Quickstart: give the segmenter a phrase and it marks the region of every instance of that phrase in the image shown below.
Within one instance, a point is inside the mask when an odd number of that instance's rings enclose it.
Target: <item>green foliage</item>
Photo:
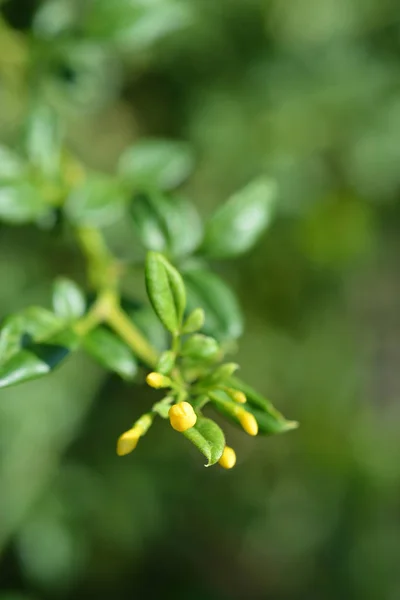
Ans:
[[[185,437],[195,445],[202,454],[207,458],[208,462],[205,466],[210,466],[218,462],[222,455],[225,445],[225,437],[220,427],[216,423],[209,419],[203,417],[198,419],[195,426],[184,433]]]
[[[211,218],[207,224],[202,248],[205,254],[213,258],[228,258],[244,253],[252,247],[271,221],[271,215],[275,205],[277,191],[275,181],[263,178],[253,182],[235,194],[223,205],[217,211]]]
[[[167,190],[176,188],[189,176],[194,167],[194,158],[190,147],[185,143],[167,140],[160,140],[146,139],[127,149],[121,157],[118,168],[121,177],[137,191],[160,189]]]
[[[70,320],[79,319],[86,312],[86,301],[83,293],[75,283],[65,278],[59,278],[54,282],[53,295],[53,306],[55,314],[66,320]]]
[[[137,362],[129,347],[122,342],[116,335],[104,328],[98,327],[85,335],[82,342],[84,349],[104,367],[120,375],[123,379],[132,380],[137,372]]]
[[[149,252],[147,256],[145,271],[147,292],[151,303],[157,315],[166,328],[173,334],[178,334],[182,324],[183,315],[186,305],[186,291],[181,277],[177,270],[160,254],[155,252]]]
[[[267,401],[232,376],[238,365],[225,361],[226,354],[243,331],[243,318],[234,292],[210,268],[205,259],[235,257],[252,248],[271,222],[276,199],[276,182],[262,173],[229,199],[204,223],[181,187],[195,170],[194,149],[187,141],[157,137],[141,138],[119,150],[112,170],[87,165],[77,157],[69,131],[67,98],[72,101],[70,114],[85,110],[87,103],[98,106],[117,90],[117,55],[141,49],[188,23],[192,11],[177,0],[157,0],[151,4],[97,0],[85,9],[83,22],[77,5],[61,0],[43,3],[33,18],[32,39],[25,38],[6,28],[11,50],[20,52],[21,64],[30,43],[35,49],[32,70],[38,80],[16,135],[14,147],[0,146],[0,220],[14,226],[33,223],[78,245],[79,256],[85,260],[88,278],[87,290],[83,290],[72,280],[60,274],[53,283],[52,311],[35,305],[6,316],[0,330],[0,387],[4,388],[48,375],[70,355],[85,353],[107,370],[131,382],[142,368],[149,370],[146,380],[151,387],[164,390],[167,395],[120,437],[118,454],[128,454],[148,430],[156,414],[166,420],[171,406],[176,403],[177,429],[187,437],[213,465],[219,460],[225,447],[225,437],[219,426],[201,413],[208,404],[224,410],[229,418],[253,435],[256,429],[253,414],[263,433],[277,433],[292,427]],[[143,269],[149,305],[121,296],[132,267]],[[120,239],[111,232],[125,224],[130,247],[135,248],[135,242],[146,254],[133,259],[119,252]],[[52,72],[60,68],[65,80],[56,81]],[[109,87],[96,101],[98,87]],[[106,74],[108,86],[100,85]],[[21,67],[21,82],[26,77]]]

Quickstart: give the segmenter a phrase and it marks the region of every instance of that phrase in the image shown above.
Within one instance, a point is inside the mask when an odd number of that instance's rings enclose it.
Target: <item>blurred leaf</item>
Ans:
[[[51,312],[41,307],[31,306],[16,314],[8,316],[0,327],[0,361],[5,361],[13,354],[19,350],[24,342],[23,336],[28,336],[28,344],[32,339],[52,337],[63,325],[63,321]]]
[[[25,144],[26,152],[31,164],[35,166],[43,175],[50,177],[56,175],[59,169],[61,145],[61,136],[60,123],[54,111],[48,106],[42,104],[35,107],[28,120],[25,138]]]
[[[71,320],[77,319],[85,313],[86,307],[86,301],[83,293],[79,287],[72,281],[66,278],[58,278],[55,282],[53,288],[53,305],[55,313],[60,317],[64,319]]]
[[[232,339],[238,338],[242,334],[243,328],[243,319],[238,302],[234,293],[221,278],[204,268],[193,267],[184,269],[183,276],[187,291],[189,310],[193,310],[198,307],[202,308],[205,313],[204,331],[211,334],[219,340]]]
[[[48,208],[40,192],[40,190],[30,183],[22,180],[11,183],[0,182],[0,219],[8,223],[18,225],[34,221],[45,212]]]
[[[124,297],[122,301],[122,306],[134,323],[147,338],[150,343],[161,352],[167,347],[168,343],[166,330],[165,329],[152,308],[148,305],[134,305]]]
[[[163,352],[160,356],[156,367],[156,371],[161,374],[168,375],[174,367],[176,357],[174,352],[169,350]]]
[[[182,142],[157,139],[145,139],[137,142],[122,154],[119,164],[119,174],[137,190],[147,189],[151,190],[159,188],[165,190],[176,188],[189,176],[193,168],[194,160],[192,153],[188,145]]]
[[[68,349],[62,346],[50,344],[30,344],[29,348],[21,349],[18,353],[13,355],[10,359],[0,366],[0,388],[3,388],[30,380],[38,378],[49,373],[63,361],[69,353]]]
[[[145,248],[151,250],[168,252],[173,256],[180,256],[191,253],[200,243],[202,236],[202,225],[198,214],[193,204],[180,197],[167,197],[157,192],[136,194],[130,206],[130,212],[136,232]]]
[[[205,466],[210,466],[216,463],[222,455],[225,445],[225,437],[223,432],[215,422],[207,418],[202,417],[198,417],[196,424],[190,429],[184,432],[183,435],[193,443],[204,455],[207,458],[208,462]]]
[[[26,165],[22,158],[16,153],[12,150],[4,146],[0,146],[0,180],[4,183],[9,180],[14,180],[20,178],[24,175],[26,169]]]
[[[199,334],[195,334],[188,338],[183,344],[181,350],[181,354],[192,359],[210,359],[215,358],[219,351],[219,347],[217,342],[214,338]]]
[[[254,181],[235,194],[224,204],[220,207],[207,223],[202,249],[206,255],[215,258],[225,258],[235,256],[243,253],[250,249],[256,242],[270,222],[276,199],[277,190],[275,181],[265,178],[261,178]]]
[[[88,110],[93,111],[102,107],[115,97],[120,89],[122,74],[120,66],[113,53],[102,45],[93,43],[87,40],[64,37],[55,44],[48,42],[50,63],[42,84],[43,93],[52,105],[56,106],[60,113],[77,113],[86,115]]]
[[[117,183],[114,179],[101,174],[93,174],[79,187],[73,190],[67,201],[65,209],[70,219],[76,223],[83,225],[88,225],[101,227],[114,222],[122,216],[124,200],[125,200]]]
[[[86,34],[97,39],[114,42],[124,49],[140,51],[148,48],[159,39],[171,32],[178,30],[189,22],[191,11],[187,4],[174,0],[158,0],[147,2],[132,0],[120,0],[116,2],[109,2],[109,0],[95,0],[86,22]]]
[[[115,372],[123,378],[129,380],[133,379],[137,372],[137,362],[129,347],[114,334],[103,327],[99,327],[85,336],[83,340],[83,345],[86,351],[104,367],[109,370]]]
[[[77,11],[75,3],[70,0],[49,0],[40,5],[34,16],[33,23],[33,30],[37,36],[45,38],[54,38],[68,30],[74,25]]]
[[[182,333],[187,334],[195,332],[199,330],[204,326],[205,318],[204,310],[201,308],[196,308],[189,314],[184,324],[182,329]]]
[[[146,260],[145,272],[147,292],[151,303],[157,315],[166,328],[172,333],[178,333],[182,323],[183,314],[186,306],[186,292],[184,284],[180,274],[167,260],[164,256],[156,252],[148,252]]]
[[[21,345],[21,337],[23,333],[23,325],[22,321],[23,319],[21,315],[11,315],[5,319],[0,328],[0,364],[3,363],[20,349]]]

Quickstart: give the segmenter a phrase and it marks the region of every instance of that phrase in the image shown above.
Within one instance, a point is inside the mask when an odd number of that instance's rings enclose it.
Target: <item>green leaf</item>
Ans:
[[[239,255],[250,249],[257,241],[270,222],[275,204],[277,191],[276,182],[267,178],[261,178],[254,181],[235,194],[223,205],[217,211],[207,223],[202,248],[203,252],[208,256],[214,258],[226,258]]]
[[[14,315],[11,315],[5,319],[0,328],[0,362],[4,362],[21,349],[23,343],[27,343],[23,336],[28,336],[28,344],[32,339],[43,338],[50,338],[63,327],[63,321],[51,312],[41,307],[32,306]]]
[[[219,426],[213,421],[207,418],[202,417],[198,417],[197,421],[194,427],[184,432],[183,435],[193,443],[204,455],[207,458],[208,462],[205,466],[210,466],[216,463],[221,458],[225,445],[225,437],[223,432]]]
[[[84,294],[78,286],[72,281],[66,278],[58,278],[55,282],[53,288],[53,305],[55,313],[63,319],[70,320],[74,320],[80,318],[85,313],[86,307],[86,302]]]
[[[189,175],[193,169],[194,161],[193,155],[188,145],[182,142],[159,139],[145,139],[137,142],[122,154],[119,164],[119,174],[137,190],[158,188],[164,190],[174,189],[182,183]]]
[[[12,150],[4,146],[0,145],[0,181],[5,182],[5,181],[14,180],[23,177],[25,173],[26,169],[26,164],[19,155]]]
[[[0,364],[5,362],[14,354],[20,350],[21,346],[21,339],[23,332],[23,320],[21,314],[11,315],[5,319],[0,328]]]
[[[69,0],[50,0],[40,5],[34,16],[32,27],[36,36],[49,39],[59,36],[72,28],[75,22],[78,10],[77,5]]]
[[[114,334],[103,327],[99,327],[85,336],[82,342],[86,351],[100,363],[103,367],[116,373],[124,379],[129,380],[133,379],[137,372],[137,362],[129,347]]]
[[[186,334],[196,332],[204,326],[205,318],[205,314],[203,308],[196,308],[189,314],[183,326],[182,333]]]
[[[120,218],[123,213],[125,199],[118,184],[114,179],[102,174],[94,174],[87,178],[81,186],[73,190],[66,203],[65,209],[68,216],[73,222],[83,225],[102,227],[111,224]]]
[[[219,340],[236,339],[243,333],[243,319],[239,305],[233,292],[222,279],[210,271],[202,268],[194,267],[196,268],[188,268],[182,273],[187,291],[188,306],[189,310],[193,310],[198,307],[203,308],[205,315],[205,323],[203,328],[205,333],[209,333]]]
[[[59,120],[53,109],[48,106],[42,104],[35,107],[28,120],[25,138],[25,144],[26,152],[31,164],[37,168],[43,175],[50,176],[54,176],[58,173],[60,164],[61,140],[61,130]]]
[[[170,350],[165,351],[161,354],[156,367],[156,372],[160,373],[164,375],[168,375],[172,370],[175,364],[176,356],[174,352]]]
[[[132,302],[128,302],[124,298],[122,301],[122,305],[124,309],[135,324],[146,337],[149,342],[152,345],[160,351],[165,350],[168,346],[168,337],[165,329],[153,310],[149,305],[139,306],[132,306]]]
[[[167,260],[164,256],[156,252],[150,252],[147,254],[145,270],[146,284],[148,296],[156,314],[164,325],[171,333],[178,334],[181,326],[184,312],[186,305],[186,292],[184,284],[180,274]]]
[[[238,385],[238,378],[231,378],[228,383],[232,388],[239,389],[245,393],[247,398],[246,404],[241,405],[245,410],[253,414],[257,421],[259,428],[259,433],[267,435],[271,435],[281,433],[292,430],[298,427],[297,421],[287,421],[284,417],[270,402],[263,399],[260,395],[255,392],[257,399],[253,403],[254,397],[251,392],[252,388],[244,384]],[[239,426],[241,425],[235,415],[226,409],[227,403],[234,405],[233,401],[230,398],[224,391],[218,390],[214,390],[211,395],[215,408],[227,418]]]
[[[44,343],[42,344],[32,344],[16,353],[3,364],[0,367],[0,388],[7,387],[30,380],[38,378],[49,373],[59,365],[66,357],[69,353],[69,349],[56,344]]]
[[[130,212],[135,230],[144,247],[149,250],[164,251],[173,256],[182,256],[190,253],[199,245],[202,238],[202,225],[198,214],[193,204],[180,197],[167,197],[157,192],[135,194],[130,206]]]
[[[150,2],[140,2],[129,0],[118,0],[118,2],[110,2],[110,0],[95,0],[92,9],[85,20],[85,34],[99,40],[112,41],[121,50],[138,52],[150,49],[153,44],[168,34],[179,30],[190,22],[192,9],[187,4],[174,0],[157,0]]]
[[[49,209],[42,197],[39,190],[27,181],[22,181],[11,183],[0,182],[0,219],[8,223],[17,225],[32,222]]]
[[[182,356],[186,356],[192,359],[200,359],[207,360],[215,358],[219,351],[219,345],[215,339],[201,334],[194,334],[185,341],[182,346],[181,351]]]

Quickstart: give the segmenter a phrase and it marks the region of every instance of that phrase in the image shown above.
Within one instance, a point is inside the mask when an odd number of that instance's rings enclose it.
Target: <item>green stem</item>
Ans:
[[[119,265],[109,250],[100,231],[94,228],[88,227],[81,227],[76,230],[76,236],[80,246],[87,260],[89,280],[95,289],[116,289],[120,272]]]

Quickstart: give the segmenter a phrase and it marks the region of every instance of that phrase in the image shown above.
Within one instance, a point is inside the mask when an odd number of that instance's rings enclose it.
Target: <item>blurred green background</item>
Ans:
[[[400,596],[400,576],[399,363],[400,301],[399,241],[400,141],[400,12],[396,0],[55,0],[51,2],[11,0],[0,6],[5,21],[29,39],[28,67],[3,24],[0,31],[0,139],[11,144],[33,97],[40,94],[55,106],[67,126],[68,145],[90,166],[111,172],[121,151],[139,137],[150,135],[188,140],[197,154],[197,169],[185,189],[205,217],[248,179],[264,170],[279,181],[280,197],[277,218],[257,248],[239,260],[214,266],[238,292],[247,321],[238,356],[243,376],[302,426],[296,432],[271,438],[251,439],[231,428],[227,437],[238,453],[238,464],[231,472],[203,468],[201,456],[169,428],[157,423],[135,452],[122,460],[115,455],[115,438],[154,401],[154,392],[144,386],[130,387],[79,355],[51,377],[0,392],[0,600],[139,598],[309,600],[397,600]],[[48,305],[52,279],[60,273],[82,280],[83,266],[79,255],[62,236],[32,227],[11,228],[0,227],[0,316],[37,301]],[[120,245],[129,244],[118,227],[113,235]]]

